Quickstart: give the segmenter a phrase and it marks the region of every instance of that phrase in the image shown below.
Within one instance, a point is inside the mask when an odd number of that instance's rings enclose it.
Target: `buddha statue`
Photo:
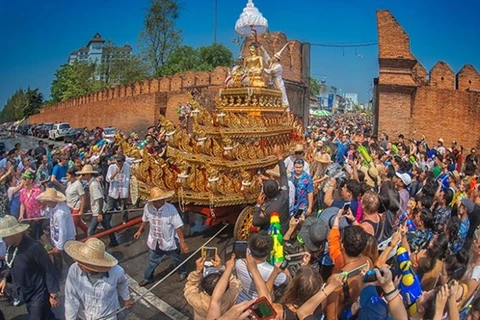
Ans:
[[[244,59],[244,72],[248,77],[250,82],[250,86],[257,87],[266,87],[265,79],[263,75],[264,65],[264,60],[262,56],[258,54],[258,43],[252,42],[249,47],[250,56]]]

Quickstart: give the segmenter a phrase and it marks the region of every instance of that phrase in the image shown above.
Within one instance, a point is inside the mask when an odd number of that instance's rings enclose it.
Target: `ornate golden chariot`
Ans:
[[[258,176],[276,165],[278,160],[273,151],[275,145],[279,145],[285,152],[289,151],[295,137],[303,138],[303,129],[288,111],[288,106],[282,102],[282,91],[276,87],[263,69],[268,67],[262,56],[258,55],[258,47],[250,49],[250,56],[243,59],[246,64],[234,66],[225,82],[225,87],[219,90],[214,110],[210,111],[192,98],[190,102],[192,109],[191,113],[192,129],[190,133],[162,117],[159,122],[166,131],[167,150],[165,159],[153,156],[147,152],[131,146],[124,140],[118,140],[126,154],[137,159],[132,167],[132,193],[135,198],[137,190],[139,199],[147,199],[151,187],[155,186],[167,190],[175,190],[175,195],[172,201],[177,203],[180,210],[201,213],[207,216],[207,226],[221,220],[236,221],[235,233],[236,239],[247,239],[254,205],[262,188]]]

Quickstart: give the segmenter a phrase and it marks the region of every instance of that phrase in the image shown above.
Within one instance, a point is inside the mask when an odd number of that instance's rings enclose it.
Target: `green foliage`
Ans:
[[[38,88],[33,90],[32,91],[29,87],[25,93],[25,95],[27,100],[27,104],[25,106],[23,110],[23,117],[28,117],[31,115],[38,113],[43,103],[43,95],[39,90]]]
[[[51,88],[51,99],[53,103],[55,103],[85,95],[100,90],[104,87],[103,82],[95,78],[95,65],[76,61],[71,64],[63,64],[55,73],[55,78],[52,83]]]
[[[102,64],[98,66],[97,73],[102,76],[102,79],[106,87],[112,87],[112,86],[129,84],[146,79],[148,76],[147,67],[144,62],[139,56],[131,54],[125,47],[116,47],[112,41],[108,41],[104,44],[103,51],[103,59]]]
[[[310,80],[310,95],[315,97],[319,95],[324,89],[324,85],[316,78],[315,77],[311,77]]]
[[[181,30],[177,29],[175,24],[179,16],[180,7],[176,0],[150,0],[150,6],[144,20],[144,28],[140,35],[140,44],[151,74],[155,75],[160,74],[160,67],[165,64],[173,50],[179,46],[181,42]]]
[[[213,44],[213,45],[201,47],[197,49],[185,45],[177,47],[171,54],[166,63],[161,66],[156,76],[161,76],[170,75],[181,72],[190,71],[210,71],[219,66],[231,66],[233,63],[233,54],[228,48],[220,44]]]
[[[18,89],[7,101],[4,107],[0,113],[0,122],[10,122],[22,119],[38,112],[43,102],[43,96],[39,89],[33,89],[28,88],[27,90]]]

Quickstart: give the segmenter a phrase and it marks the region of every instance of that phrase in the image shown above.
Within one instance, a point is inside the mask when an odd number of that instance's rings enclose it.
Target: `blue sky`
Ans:
[[[313,43],[329,43],[377,41],[375,9],[389,9],[410,36],[412,52],[428,70],[439,60],[444,60],[457,72],[465,63],[471,63],[480,71],[480,20],[478,16],[480,9],[480,1],[420,0],[391,1],[387,0],[304,0],[297,1],[275,0],[254,0],[255,4],[269,21],[270,31],[283,31],[288,38]],[[48,97],[55,70],[65,62],[70,52],[86,44],[95,33],[99,32],[103,38],[112,40],[118,45],[131,44],[137,52],[139,34],[143,26],[143,19],[148,6],[148,0],[92,0],[74,1],[52,0],[35,1],[19,0],[14,1],[0,0],[0,38],[2,45],[0,52],[0,109],[9,97],[17,88],[38,87]],[[311,75],[320,78],[326,77],[327,83],[341,88],[345,92],[357,92],[361,101],[366,99],[374,77],[378,75],[377,46],[354,49],[311,47]],[[183,8],[177,26],[183,30],[183,43],[194,46],[209,45],[213,39],[213,22],[214,0],[179,0]],[[218,25],[217,40],[231,48],[236,56],[240,47],[233,43],[234,23],[248,0],[218,0]]]

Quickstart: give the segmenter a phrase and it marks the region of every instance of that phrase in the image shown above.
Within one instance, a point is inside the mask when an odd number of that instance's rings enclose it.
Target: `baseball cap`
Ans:
[[[409,174],[408,173],[404,173],[396,172],[396,176],[401,179],[405,186],[408,186],[411,182],[411,178]]]

